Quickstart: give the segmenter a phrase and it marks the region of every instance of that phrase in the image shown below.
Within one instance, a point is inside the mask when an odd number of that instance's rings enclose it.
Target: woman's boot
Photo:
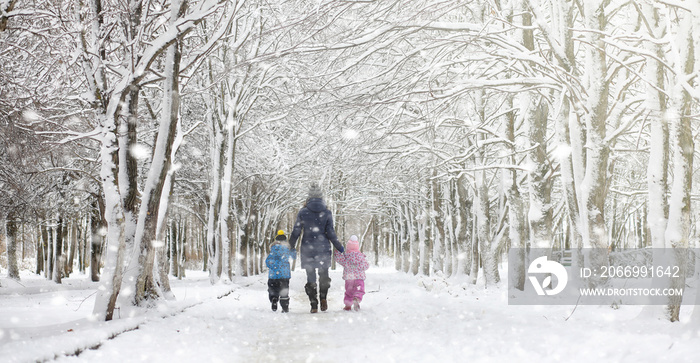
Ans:
[[[319,281],[320,299],[321,307],[321,311],[326,311],[328,307],[327,302],[327,294],[330,287],[331,279],[328,277],[320,276]]]
[[[307,283],[305,286],[305,291],[308,297],[309,297],[311,308],[311,313],[317,313],[318,311],[317,287],[315,283]]]

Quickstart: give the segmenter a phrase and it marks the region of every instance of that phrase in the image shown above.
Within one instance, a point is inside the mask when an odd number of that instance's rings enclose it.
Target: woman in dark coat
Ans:
[[[314,182],[311,186],[305,205],[299,212],[289,241],[291,248],[295,248],[297,240],[303,232],[300,249],[301,265],[307,272],[307,282],[305,289],[311,303],[311,313],[316,313],[318,309],[318,301],[320,297],[321,311],[327,310],[327,294],[331,281],[328,271],[331,265],[332,243],[339,252],[344,252],[344,248],[338,240],[334,227],[332,214],[325,205],[321,189]],[[317,275],[316,270],[318,270],[318,286],[316,282]]]

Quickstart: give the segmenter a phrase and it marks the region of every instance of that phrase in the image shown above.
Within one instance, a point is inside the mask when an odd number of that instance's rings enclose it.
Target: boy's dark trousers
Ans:
[[[283,312],[288,312],[289,302],[289,279],[268,279],[268,287],[269,299],[273,306],[279,301]]]

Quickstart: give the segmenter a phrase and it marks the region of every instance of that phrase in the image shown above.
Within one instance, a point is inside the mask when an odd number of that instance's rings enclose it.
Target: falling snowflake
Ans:
[[[40,117],[36,111],[32,110],[26,110],[22,112],[22,118],[27,122],[33,122],[37,121],[41,118]]]
[[[356,139],[359,135],[358,131],[357,131],[353,129],[346,129],[342,131],[342,137],[347,140]]]
[[[146,159],[150,157],[150,150],[146,145],[142,144],[134,144],[130,149],[130,155],[135,158],[141,160]]]

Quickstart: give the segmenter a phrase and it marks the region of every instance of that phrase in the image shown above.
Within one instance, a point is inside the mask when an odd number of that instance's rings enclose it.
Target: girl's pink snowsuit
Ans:
[[[365,292],[364,283],[366,276],[365,272],[369,267],[369,265],[364,254],[358,251],[348,251],[341,253],[335,250],[335,256],[336,260],[340,265],[344,266],[343,277],[345,281],[345,293],[344,302],[346,306],[351,306],[353,303],[353,299],[357,299],[360,303]]]

